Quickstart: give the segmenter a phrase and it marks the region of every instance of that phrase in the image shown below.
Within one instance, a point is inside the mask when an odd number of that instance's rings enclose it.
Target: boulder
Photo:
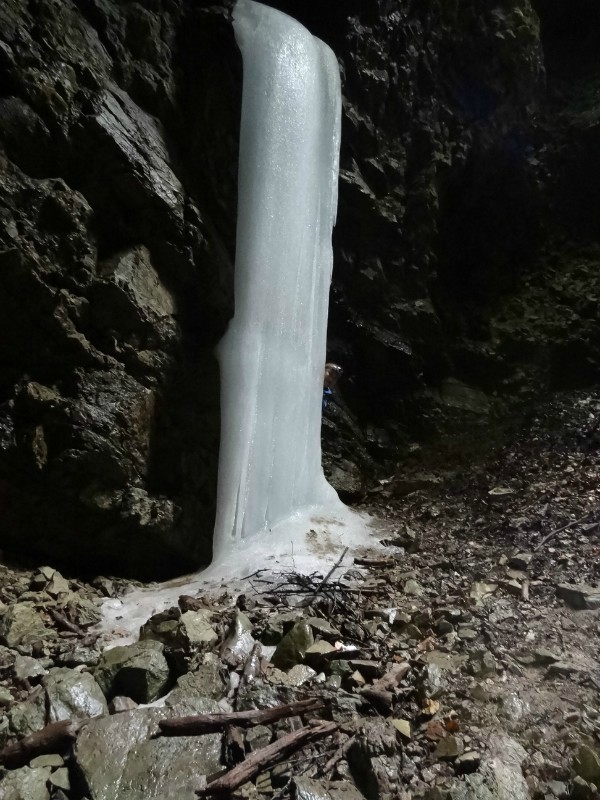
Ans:
[[[151,640],[143,640],[131,645],[114,647],[103,654],[94,672],[94,677],[107,698],[124,694],[139,703],[149,703],[161,697],[167,690],[170,679],[169,667],[163,653],[164,646],[159,642]]]

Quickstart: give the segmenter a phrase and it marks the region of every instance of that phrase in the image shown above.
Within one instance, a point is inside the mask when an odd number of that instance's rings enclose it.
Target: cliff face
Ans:
[[[237,142],[241,93],[241,62],[229,22],[230,4],[164,0],[141,3],[109,0],[6,0],[0,9],[0,477],[0,524],[8,542],[29,553],[102,570],[156,577],[191,568],[208,558],[213,521],[219,425],[218,372],[212,354],[232,312]],[[282,0],[271,4],[293,15],[331,45],[340,58],[344,91],[343,152],[331,317],[330,355],[346,367],[344,398],[356,419],[335,408],[324,425],[330,469],[343,486],[372,464],[395,458],[408,441],[463,423],[487,425],[493,405],[557,386],[596,380],[599,351],[597,317],[600,159],[594,28],[572,22],[594,8],[526,0],[412,3],[366,0],[333,3]],[[577,62],[562,45],[565,29],[586,58]]]

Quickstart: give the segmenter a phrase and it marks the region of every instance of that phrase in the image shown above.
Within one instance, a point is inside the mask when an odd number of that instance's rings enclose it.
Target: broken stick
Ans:
[[[253,778],[264,769],[274,766],[288,759],[294,752],[319,739],[332,734],[338,729],[338,724],[331,722],[317,722],[293,732],[265,747],[250,754],[245,761],[238,765],[221,777],[213,781],[203,789],[197,790],[198,796],[203,797],[215,795],[229,794]]]
[[[199,715],[161,720],[158,724],[163,736],[178,736],[201,735],[221,731],[231,725],[239,727],[249,727],[261,724],[269,724],[284,718],[313,712],[324,708],[326,704],[322,699],[314,698],[268,709],[253,710],[236,712]]]

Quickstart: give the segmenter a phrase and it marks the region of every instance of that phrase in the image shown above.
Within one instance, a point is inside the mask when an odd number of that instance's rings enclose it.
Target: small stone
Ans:
[[[382,673],[381,663],[379,661],[355,659],[348,659],[348,662],[353,669],[359,671],[368,680],[374,680],[379,677]]]
[[[33,644],[54,634],[45,627],[43,620],[32,602],[23,601],[7,607],[0,615],[0,643],[14,649],[21,645]]]
[[[539,648],[534,651],[533,656],[533,663],[537,666],[547,666],[554,663],[558,662],[560,659],[560,657],[548,650],[544,648]]]
[[[109,714],[115,714],[133,710],[139,706],[135,701],[128,697],[122,696],[115,696],[108,705]]]
[[[481,756],[479,752],[471,750],[459,756],[455,763],[455,768],[459,774],[469,774],[474,772],[478,769],[481,762]]]
[[[596,783],[600,782],[600,755],[598,751],[586,745],[581,745],[574,760],[573,766],[576,774],[586,781]]]
[[[413,579],[408,579],[404,585],[403,590],[404,593],[411,596],[421,596],[423,593],[423,589],[417,581]]]
[[[392,719],[391,722],[394,727],[400,734],[403,738],[407,739],[411,739],[412,735],[411,729],[411,725],[409,721],[405,719]]]
[[[107,714],[108,710],[105,698],[99,685],[90,673],[76,671],[65,668],[54,668],[43,680],[43,685],[46,692],[46,702],[50,722],[72,718],[79,719]]]
[[[11,693],[6,687],[0,686],[0,708],[10,705],[13,701],[13,697]]]
[[[303,619],[295,624],[291,630],[285,635],[277,647],[272,659],[272,663],[280,669],[287,670],[304,660],[307,651],[315,641],[310,627]]]
[[[245,741],[247,746],[250,751],[258,750],[266,746],[271,742],[272,736],[272,730],[266,726],[258,725],[248,730],[245,736]]]
[[[255,641],[252,635],[252,625],[247,616],[237,609],[236,609],[221,651],[221,656],[226,662],[232,666],[238,666],[244,663],[254,648]]]
[[[548,783],[548,788],[551,793],[557,798],[562,800],[568,796],[568,791],[566,783],[559,781],[553,780]]]
[[[42,767],[49,767],[56,768],[64,766],[64,760],[59,754],[48,754],[44,755],[41,755],[34,758],[29,762],[29,766],[33,768]]]
[[[457,632],[458,636],[461,640],[468,641],[474,641],[478,636],[478,632],[469,626],[467,625],[459,625]]]
[[[557,661],[557,662],[550,664],[544,675],[549,678],[558,677],[568,677],[578,673],[588,671],[584,668],[571,662],[561,661]]]
[[[556,591],[558,596],[565,601],[565,603],[573,609],[580,610],[590,609],[591,610],[600,608],[600,590],[583,584],[578,585],[570,584],[558,584]]]
[[[306,651],[305,656],[306,663],[317,669],[325,666],[328,662],[328,657],[337,653],[336,648],[328,642],[322,640],[318,640],[311,645]]]
[[[163,654],[163,644],[152,640],[144,640],[132,645],[116,647],[104,652],[100,661],[94,672],[94,676],[106,696],[110,698],[119,694],[128,696],[139,703],[148,703],[157,699],[165,693],[170,679],[169,667]]]
[[[482,649],[484,650],[473,652],[471,655],[469,661],[472,673],[474,676],[481,678],[495,673],[497,669],[497,665],[496,660],[492,654],[488,650]]]
[[[293,667],[287,672],[286,679],[286,683],[291,686],[300,686],[316,676],[315,670],[308,666],[303,664],[298,664]]]
[[[522,552],[515,555],[510,559],[509,565],[513,568],[519,570],[527,570],[530,564],[533,559],[533,553]]]
[[[454,632],[454,627],[451,623],[444,619],[440,619],[437,624],[437,632],[439,636],[443,636]]]
[[[440,760],[454,760],[462,753],[462,742],[454,736],[448,736],[439,740],[436,751],[436,757]]]
[[[47,671],[39,660],[28,656],[17,656],[13,667],[15,675],[15,677],[21,680],[30,680],[41,677],[47,674]]]
[[[67,792],[70,791],[70,786],[69,773],[67,768],[61,767],[53,772],[50,776],[49,781],[52,785]]]
[[[208,612],[196,611],[188,611],[181,615],[180,621],[190,645],[193,646],[207,645],[214,642],[218,639],[218,635],[212,626],[209,621],[210,615]]]

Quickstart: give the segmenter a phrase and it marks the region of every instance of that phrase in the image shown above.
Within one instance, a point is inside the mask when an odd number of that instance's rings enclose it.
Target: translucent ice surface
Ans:
[[[230,556],[243,540],[270,531],[292,514],[312,508],[339,509],[342,505],[324,477],[321,465],[320,425],[329,292],[333,259],[331,237],[336,213],[340,138],[341,96],[338,62],[330,49],[289,16],[250,0],[239,0],[234,11],[234,27],[244,66],[235,283],[235,315],[218,349],[222,380],[221,399],[222,426],[214,552],[216,562]]]

